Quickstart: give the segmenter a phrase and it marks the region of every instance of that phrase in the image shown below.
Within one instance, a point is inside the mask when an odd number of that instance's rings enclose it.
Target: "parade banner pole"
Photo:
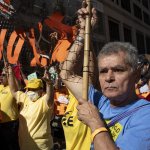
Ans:
[[[90,42],[91,26],[91,0],[86,0],[87,5],[87,9],[89,13],[90,14],[86,15],[85,26],[85,34],[84,49],[84,55],[83,70],[83,81],[82,94],[82,98],[86,100],[88,100],[88,95],[89,79],[89,62],[90,46]]]

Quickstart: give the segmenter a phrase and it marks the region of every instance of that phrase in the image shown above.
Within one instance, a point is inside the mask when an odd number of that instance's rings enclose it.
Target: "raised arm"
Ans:
[[[79,31],[75,41],[74,42],[69,50],[69,52],[68,56],[61,69],[60,76],[67,87],[73,94],[77,99],[81,98],[82,96],[82,75],[81,75],[83,63],[83,55],[84,39],[84,35],[85,29],[84,31],[85,25],[85,15],[89,14],[88,13],[85,7],[82,8],[78,10],[78,15]],[[90,82],[92,81],[93,84],[93,80],[91,79],[96,79],[94,76],[95,71],[95,67],[93,66],[97,63],[92,62],[94,61],[93,57],[93,53],[91,50],[90,54],[89,67],[89,72]],[[95,9],[93,9],[92,14],[93,14],[92,19],[93,25],[95,21],[96,23],[96,13]]]
[[[16,93],[18,90],[16,83],[15,77],[11,66],[9,64],[8,69],[8,81],[11,93],[12,94],[15,99],[16,97]]]
[[[82,90],[82,77],[78,74],[77,66],[78,64],[79,70],[81,71],[79,68],[80,68],[82,67],[82,61],[83,60],[79,59],[79,55],[82,55],[82,53],[81,51],[83,47],[83,43],[80,41],[75,41],[69,50],[69,52],[68,56],[61,69],[60,76],[63,82],[67,87],[73,94],[76,98],[77,98],[81,97],[82,93],[81,94]],[[79,34],[77,35],[80,36],[80,40],[81,38],[84,42],[84,30],[81,30]]]
[[[54,102],[54,90],[52,82],[50,78],[50,75],[47,69],[45,69],[45,71],[44,75],[42,79],[46,82],[46,100],[49,107],[52,107]]]

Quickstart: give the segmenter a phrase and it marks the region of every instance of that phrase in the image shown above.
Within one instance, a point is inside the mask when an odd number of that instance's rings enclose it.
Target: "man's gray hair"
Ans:
[[[98,55],[98,60],[101,58],[99,57],[111,55],[112,54],[119,53],[121,51],[125,53],[126,55],[125,62],[130,65],[133,70],[136,70],[138,66],[138,51],[132,44],[125,42],[110,42],[106,44],[105,44],[101,50]]]

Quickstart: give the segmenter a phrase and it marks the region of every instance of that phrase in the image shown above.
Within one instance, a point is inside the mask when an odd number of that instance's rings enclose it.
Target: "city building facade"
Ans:
[[[94,39],[94,44],[95,48],[98,52],[105,43],[111,41],[123,41],[132,43],[133,45],[137,47],[140,54],[150,54],[150,1],[148,0],[92,0],[94,7],[97,9],[99,18],[98,24],[96,29],[95,30],[93,35]]]

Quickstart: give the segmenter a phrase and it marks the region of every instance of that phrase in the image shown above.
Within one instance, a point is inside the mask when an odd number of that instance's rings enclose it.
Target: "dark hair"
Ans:
[[[142,54],[138,56],[138,64],[142,66],[144,65],[148,65],[149,63],[149,62],[145,55],[143,54]]]

